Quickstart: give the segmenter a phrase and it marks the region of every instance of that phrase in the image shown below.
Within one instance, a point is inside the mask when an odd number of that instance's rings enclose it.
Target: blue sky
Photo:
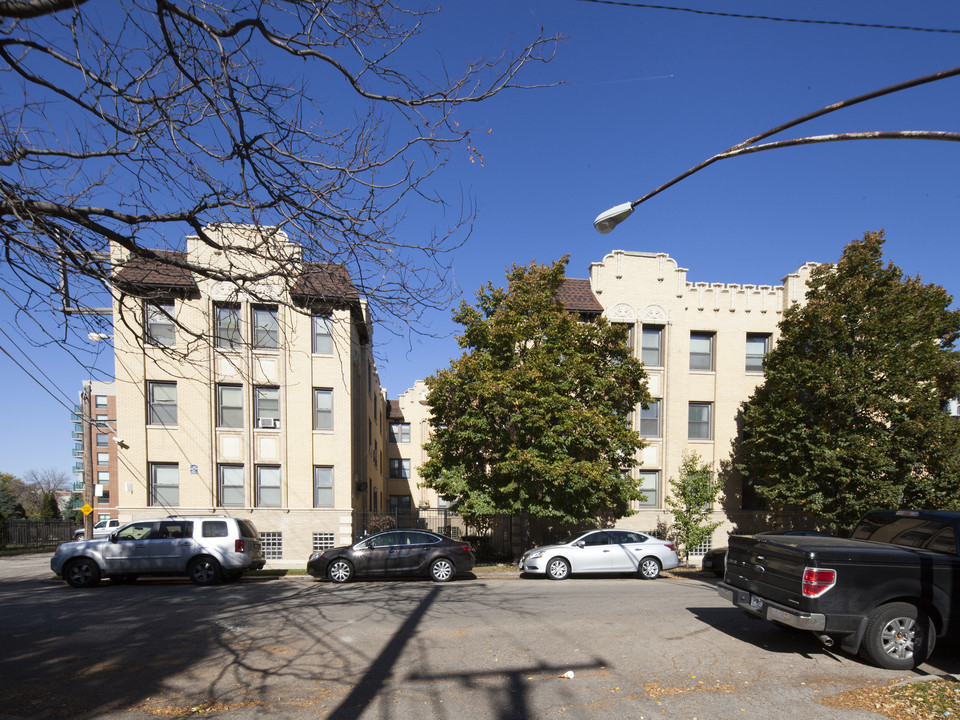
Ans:
[[[744,19],[576,0],[479,0],[449,3],[435,18],[413,62],[428,69],[440,56],[452,69],[477,56],[519,47],[543,28],[566,35],[552,63],[536,68],[531,80],[564,84],[529,92],[511,91],[460,114],[460,123],[476,128],[474,143],[484,163],[471,162],[465,147],[441,176],[454,200],[462,190],[476,198],[480,211],[470,239],[454,256],[456,279],[468,301],[485,281],[502,284],[511,263],[549,262],[569,253],[569,275],[586,278],[589,265],[615,249],[668,253],[689,271],[690,281],[775,284],[806,261],[836,261],[845,244],[872,230],[886,229],[885,259],[960,296],[960,143],[905,141],[839,143],[771,151],[719,162],[645,203],[613,233],[599,236],[592,228],[593,217],[611,206],[635,199],[709,157],[767,129],[837,101],[960,64],[960,5],[955,0],[814,2],[726,0],[686,2],[676,7],[810,20],[921,27],[956,31],[939,33]],[[87,373],[73,357],[53,348],[31,352],[33,381],[4,354],[0,359],[9,394],[1,429],[0,470],[21,475],[29,469],[72,467],[69,410]],[[960,130],[960,78],[951,78],[842,110],[789,132],[781,137],[873,130]],[[398,338],[375,330],[381,380],[392,398],[459,355],[449,311],[427,317],[431,337]],[[405,231],[426,233],[443,218],[411,213]],[[12,309],[0,304],[0,329],[10,332]]]

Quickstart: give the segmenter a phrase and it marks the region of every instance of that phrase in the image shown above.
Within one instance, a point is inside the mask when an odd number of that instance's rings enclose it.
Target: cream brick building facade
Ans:
[[[116,491],[119,518],[124,521],[172,513],[219,513],[251,519],[264,537],[268,560],[299,567],[314,549],[352,542],[354,508],[381,511],[385,506],[386,406],[371,351],[372,328],[366,305],[342,266],[302,262],[299,246],[279,231],[269,237],[269,252],[249,252],[264,245],[265,237],[247,226],[223,225],[205,229],[224,248],[220,252],[191,236],[181,259],[225,272],[237,270],[264,278],[244,287],[200,277],[174,265],[129,259],[119,246],[112,251],[116,282],[134,287],[149,300],[114,300],[114,327],[118,436],[122,439]]]
[[[645,362],[651,394],[655,400],[647,411],[638,408],[634,415],[635,427],[648,445],[641,451],[640,466],[633,472],[648,499],[636,506],[637,513],[620,521],[617,526],[648,531],[673,520],[663,501],[671,477],[676,479],[684,451],[695,452],[718,473],[729,456],[737,433],[736,418],[742,404],[763,380],[763,356],[778,341],[778,325],[786,308],[803,301],[811,272],[818,264],[809,262],[784,278],[780,286],[687,282],[687,271],[665,253],[632,252],[617,250],[590,266],[589,284],[609,322],[630,325],[632,350]],[[714,534],[714,544],[724,544],[733,524],[731,515],[741,508],[740,487],[728,487],[715,509],[715,518],[723,523]]]
[[[737,434],[736,418],[742,404],[763,380],[763,356],[778,340],[778,325],[786,308],[803,301],[810,274],[818,263],[808,263],[784,278],[779,286],[687,282],[687,271],[665,253],[630,252],[617,250],[590,266],[589,279],[568,278],[559,295],[567,309],[587,317],[603,314],[610,322],[629,325],[629,338],[634,354],[644,361],[653,402],[647,410],[638,407],[633,416],[634,425],[646,443],[633,474],[647,499],[634,505],[635,514],[617,521],[619,527],[650,532],[673,522],[664,500],[671,479],[677,477],[684,452],[695,452],[719,474]],[[388,494],[409,493],[417,503],[432,507],[439,501],[434,491],[421,487],[417,469],[426,459],[422,446],[429,432],[425,382],[421,381],[389,405],[390,422],[408,425],[409,443],[390,443],[391,463],[410,458],[408,479],[388,480]],[[727,486],[714,509],[714,518],[722,523],[713,536],[713,545],[724,544],[736,521],[749,519],[750,513],[738,513],[742,506],[740,488]]]

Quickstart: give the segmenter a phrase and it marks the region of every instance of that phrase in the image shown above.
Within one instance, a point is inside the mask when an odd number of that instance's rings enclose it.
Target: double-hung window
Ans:
[[[771,337],[769,334],[751,333],[747,333],[746,340],[746,353],[745,372],[763,372],[764,368],[764,359],[770,348]]]
[[[660,438],[661,434],[660,414],[661,404],[660,400],[655,399],[649,401],[647,408],[642,408],[640,415],[640,435],[643,437]]]
[[[256,427],[261,428],[278,428],[280,421],[280,392],[279,388],[273,387],[256,387],[254,393]]]
[[[145,316],[146,338],[147,344],[161,346],[173,346],[175,342],[174,307],[173,301],[155,301],[145,304]]]
[[[334,491],[333,482],[334,478],[333,467],[325,466],[314,466],[314,507],[334,507]]]
[[[241,320],[241,310],[239,305],[218,305],[214,307],[215,319],[215,343],[217,348],[228,350],[240,350],[242,343]]]
[[[714,370],[714,344],[715,334],[711,332],[699,332],[695,331],[690,333],[690,353],[689,370],[711,371]]]
[[[410,477],[410,469],[411,467],[409,459],[400,459],[392,458],[389,462],[389,477],[393,479],[406,479]]]
[[[688,412],[688,439],[693,440],[711,440],[713,436],[712,419],[712,414],[713,404],[709,402],[690,402]]]
[[[217,385],[217,427],[234,428],[243,428],[243,390],[241,385]]]
[[[252,321],[253,345],[254,349],[277,349],[279,345],[278,312],[276,307],[267,307],[259,306],[252,309]]]
[[[390,423],[390,442],[395,444],[400,443],[410,443],[410,423]]]
[[[281,507],[281,468],[278,466],[256,466],[256,502],[258,507]]]
[[[239,506],[245,506],[244,467],[240,465],[220,465],[218,469],[219,473],[219,503],[220,507]]]
[[[641,470],[638,474],[639,479],[638,486],[639,491],[644,495],[644,499],[638,501],[637,507],[659,507],[659,485],[660,471],[653,471]]]
[[[662,352],[663,326],[652,326],[644,325],[642,329],[641,338],[641,360],[645,366],[652,367],[663,367]]]
[[[333,353],[332,325],[329,317],[318,315],[312,316],[312,352],[316,354],[329,355]]]
[[[333,391],[328,389],[318,389],[314,388],[313,411],[314,416],[313,427],[314,430],[333,430]]]
[[[149,468],[150,497],[149,501],[150,505],[169,508],[179,506],[179,486],[178,463],[150,463]]]
[[[177,386],[175,382],[157,382],[149,381],[147,385],[147,401],[148,407],[147,424],[152,425],[175,426],[177,422]]]

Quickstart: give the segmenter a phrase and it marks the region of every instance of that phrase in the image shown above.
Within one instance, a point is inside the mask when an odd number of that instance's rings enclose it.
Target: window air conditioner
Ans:
[[[274,429],[279,427],[279,420],[271,418],[258,418],[258,427],[261,428],[274,428]]]

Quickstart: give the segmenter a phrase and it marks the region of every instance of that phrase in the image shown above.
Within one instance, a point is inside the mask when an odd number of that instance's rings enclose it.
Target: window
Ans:
[[[314,315],[312,319],[312,352],[315,354],[321,354],[328,355],[333,353],[333,345],[331,321],[328,317]]]
[[[390,443],[410,443],[410,423],[391,423],[390,428]]]
[[[252,315],[253,348],[258,349],[278,349],[278,313],[276,307],[253,307]]]
[[[622,328],[625,332],[625,344],[630,354],[633,355],[635,351],[634,328],[636,327],[632,324],[618,323],[614,323],[615,327]]]
[[[405,479],[410,477],[410,459],[397,459],[393,458],[389,460],[389,477],[393,479]]]
[[[279,407],[280,397],[280,392],[279,388],[263,387],[256,387],[254,394],[256,427],[268,427],[275,428],[279,427],[280,415]]]
[[[242,341],[240,314],[240,307],[235,305],[217,305],[215,309],[215,343],[218,348],[230,350],[237,350],[241,347]]]
[[[705,370],[709,371],[714,369],[713,355],[714,337],[714,333],[704,332],[691,332],[690,337],[690,370]]]
[[[645,498],[637,502],[637,508],[642,507],[659,507],[659,481],[660,475],[659,471],[639,471],[638,476],[639,477],[638,488]]]
[[[412,510],[412,499],[410,495],[389,495],[389,508],[391,513],[410,513]]]
[[[281,507],[281,474],[280,467],[276,466],[257,466],[256,471],[256,492],[257,496],[256,503],[258,507]]]
[[[712,440],[712,403],[706,402],[690,402],[688,412],[688,438],[692,440]]]
[[[217,427],[243,428],[243,394],[241,386],[225,385],[217,385]]]
[[[96,456],[97,458],[97,465],[104,466],[109,465],[109,453],[103,452],[98,452]]]
[[[335,547],[335,540],[334,533],[324,532],[314,532],[312,539],[313,552],[317,552]]]
[[[745,368],[746,372],[763,372],[765,355],[769,352],[771,338],[770,334],[747,333],[746,340],[746,357]]]
[[[314,389],[313,409],[314,417],[313,430],[333,430],[333,417],[332,390],[326,389]]]
[[[640,418],[640,435],[643,437],[649,437],[658,438],[661,436],[660,415],[660,400],[650,400],[647,409],[641,409]]]
[[[109,485],[110,477],[109,471],[97,471],[97,484],[104,485]]]
[[[240,465],[218,465],[219,501],[218,505],[222,507],[235,506],[245,506],[244,477],[244,467]]]
[[[95,395],[95,407],[103,409],[107,408],[108,399],[107,396],[101,395]]]
[[[177,387],[175,382],[147,382],[148,409],[147,424],[152,425],[173,426],[177,425]]]
[[[652,367],[663,367],[662,354],[662,334],[663,328],[660,326],[648,326],[644,325],[642,330],[641,345],[641,360],[644,365]]]
[[[96,446],[99,448],[108,447],[109,443],[109,434],[97,434],[96,439]]]
[[[175,346],[174,301],[158,301],[146,303],[145,311],[146,342],[151,345],[164,346]]]
[[[314,507],[334,507],[333,473],[333,467],[324,467],[318,466],[314,468]]]
[[[270,560],[277,560],[282,559],[283,554],[282,547],[282,532],[261,532],[260,536],[263,554],[265,559]]]
[[[106,415],[97,414],[96,419],[96,426],[98,430],[109,430],[108,419]],[[75,426],[79,428],[79,425]]]
[[[149,469],[150,496],[149,501],[150,505],[158,505],[166,508],[179,506],[179,484],[178,467],[176,463],[169,464],[151,463]]]

